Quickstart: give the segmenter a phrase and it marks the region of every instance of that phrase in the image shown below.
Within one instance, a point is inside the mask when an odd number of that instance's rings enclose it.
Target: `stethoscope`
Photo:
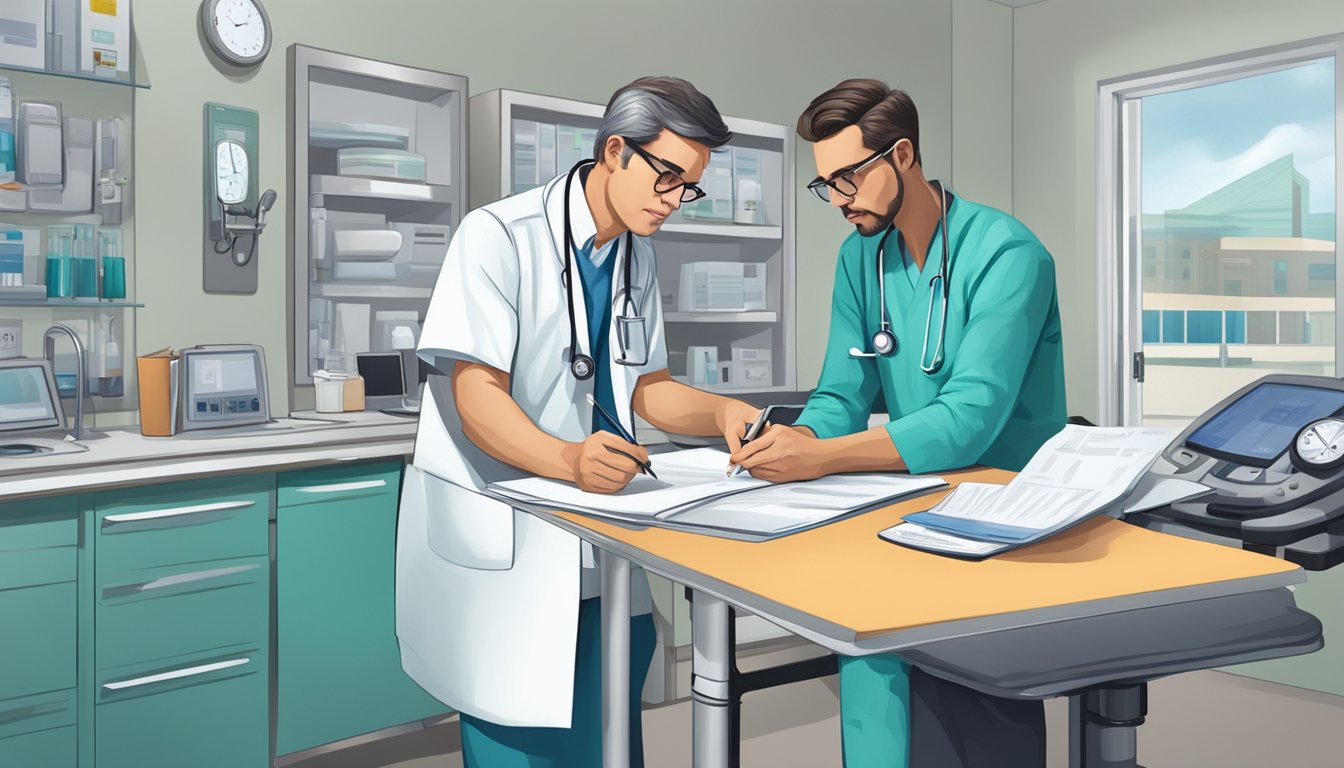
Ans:
[[[940,217],[939,221],[942,244],[942,256],[938,272],[930,281],[930,294],[920,366],[923,373],[932,374],[940,370],[943,362],[943,350],[949,291],[947,275],[950,259],[950,253],[946,228],[946,194],[941,182],[937,182],[940,204]],[[894,224],[889,226],[879,243],[877,251],[877,262],[879,293],[880,326],[871,339],[872,352],[864,352],[855,347],[849,348],[850,357],[860,358],[881,356],[888,357],[894,354],[898,346],[898,341],[892,329],[885,301],[885,281],[884,258],[886,242],[895,229]],[[932,361],[925,363],[928,358],[929,328],[933,316],[934,282],[940,284],[942,301],[938,336]]]
[[[574,176],[585,165],[595,164],[596,160],[586,159],[575,164],[567,174],[564,188],[563,215],[564,238],[565,242],[562,280],[566,289],[570,335],[570,351],[569,368],[577,380],[585,381],[595,374],[595,362],[591,356],[579,351],[574,296],[574,282],[571,278],[571,261],[577,247],[573,240],[570,213],[571,187]],[[625,238],[625,257],[623,270],[624,292],[624,302],[622,306],[622,315],[617,321],[624,320],[627,324],[644,322],[642,317],[628,315],[632,303],[631,292],[633,252],[633,234],[627,230]],[[626,365],[644,365],[648,360],[638,361],[628,357],[628,344],[623,334],[618,334],[618,341],[621,348],[618,363]],[[647,339],[645,345],[645,357],[647,357]]]

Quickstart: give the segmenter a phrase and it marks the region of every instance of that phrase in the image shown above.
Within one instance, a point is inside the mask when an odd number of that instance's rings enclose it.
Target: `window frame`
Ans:
[[[1099,425],[1138,424],[1142,413],[1142,385],[1133,378],[1133,352],[1143,349],[1141,293],[1143,266],[1139,202],[1140,174],[1125,174],[1125,162],[1140,152],[1141,98],[1211,85],[1269,73],[1334,56],[1336,198],[1335,264],[1341,262],[1341,228],[1344,224],[1344,105],[1344,34],[1338,34],[1226,55],[1098,82],[1096,164],[1096,220],[1098,410]],[[1335,371],[1344,370],[1344,281],[1335,280]]]

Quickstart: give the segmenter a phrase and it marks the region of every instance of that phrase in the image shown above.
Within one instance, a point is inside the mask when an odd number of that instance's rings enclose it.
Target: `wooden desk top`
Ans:
[[[709,582],[741,591],[847,631],[857,641],[926,626],[1020,613],[1048,621],[1042,610],[1079,604],[1093,606],[1079,612],[1094,614],[1134,608],[1124,599],[1140,596],[1149,604],[1211,597],[1197,589],[1211,585],[1226,587],[1224,593],[1270,588],[1306,580],[1297,565],[1263,555],[1151,531],[1107,517],[1093,519],[1042,542],[981,561],[967,561],[913,550],[879,539],[878,532],[898,522],[904,514],[927,509],[941,499],[948,489],[771,541],[752,543],[661,529],[635,530],[573,513],[553,513],[556,518],[649,555],[650,567],[663,560],[705,577]],[[1014,473],[990,469],[974,469],[942,474],[952,487],[964,481],[1008,482]]]

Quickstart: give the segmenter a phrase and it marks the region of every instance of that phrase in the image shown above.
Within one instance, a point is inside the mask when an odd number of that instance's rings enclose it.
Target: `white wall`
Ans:
[[[1097,82],[1185,63],[1344,31],[1344,4],[1336,0],[1283,0],[1271,4],[1254,0],[1047,0],[1014,11],[1013,64],[1013,210],[1044,242],[1056,259],[1064,341],[1069,412],[1095,418],[1098,411],[1097,330],[1097,279],[1095,193]],[[1335,693],[1344,693],[1344,650],[1336,641],[1344,632],[1344,568],[1335,573],[1317,574],[1298,593],[1298,604],[1319,616],[1336,643],[1318,654],[1253,667],[1254,674]]]
[[[136,95],[137,295],[147,307],[140,314],[139,350],[217,342],[252,342],[266,347],[273,403],[286,403],[289,373],[285,309],[285,251],[289,203],[286,176],[286,49],[292,42],[465,75],[472,93],[503,87],[604,103],[620,84],[649,73],[684,76],[712,97],[724,114],[792,125],[811,98],[847,76],[877,76],[909,91],[921,110],[925,162],[931,175],[948,176],[952,155],[952,22],[954,5],[958,31],[978,41],[969,51],[958,40],[955,77],[974,84],[957,94],[957,140],[969,146],[956,167],[963,194],[985,190],[997,205],[1008,206],[1007,137],[993,126],[980,125],[973,94],[993,99],[998,115],[1007,114],[1009,87],[1003,76],[1010,17],[1007,9],[984,0],[841,0],[824,4],[802,0],[688,0],[673,5],[596,0],[549,3],[401,0],[379,2],[272,0],[266,4],[276,34],[270,56],[257,70],[238,76],[219,71],[201,48],[195,0],[136,0],[134,20],[142,75],[153,87]],[[260,112],[260,184],[281,192],[259,252],[259,289],[255,295],[207,295],[201,290],[201,105],[208,100]],[[802,192],[797,201],[799,386],[810,387],[816,380],[826,337],[836,247],[849,230],[841,218]],[[809,148],[799,146],[798,189],[814,176]],[[984,153],[998,160],[981,165],[973,160]]]

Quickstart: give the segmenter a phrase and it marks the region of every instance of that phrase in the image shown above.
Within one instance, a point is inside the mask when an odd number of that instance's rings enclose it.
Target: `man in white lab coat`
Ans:
[[[679,205],[704,195],[697,185],[714,149],[731,137],[712,102],[684,80],[662,77],[639,79],[614,93],[596,137],[594,159],[538,188],[483,207],[464,217],[450,247],[427,314],[418,354],[446,375],[431,377],[424,400],[414,457],[403,486],[397,545],[397,629],[405,671],[432,695],[460,712],[465,765],[486,768],[596,766],[601,758],[598,578],[591,548],[558,528],[482,495],[486,483],[529,474],[572,481],[588,491],[620,491],[649,459],[644,449],[619,436],[634,432],[634,412],[666,432],[724,436],[732,448],[759,411],[744,403],[695,390],[672,380],[667,369],[657,272],[649,237]],[[632,587],[631,766],[642,766],[639,695],[654,646],[647,581],[637,569]],[[603,408],[586,404],[590,393]]]

